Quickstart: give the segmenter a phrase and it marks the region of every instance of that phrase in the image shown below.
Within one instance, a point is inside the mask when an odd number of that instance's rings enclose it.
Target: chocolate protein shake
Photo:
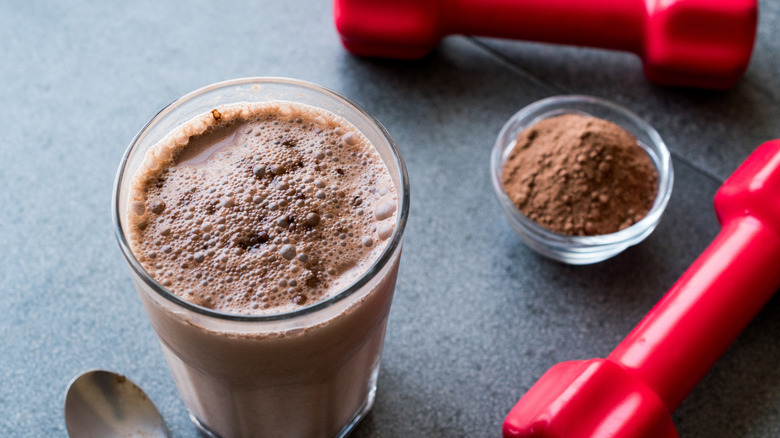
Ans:
[[[118,205],[125,204],[120,239],[131,250],[136,283],[180,391],[195,423],[205,431],[219,436],[328,437],[346,433],[372,405],[386,322],[394,287],[400,253],[400,237],[408,201],[402,165],[383,129],[353,106],[344,115],[359,114],[372,132],[368,135],[344,117],[316,105],[327,92],[309,84],[284,83],[285,88],[298,86],[319,98],[318,102],[277,99],[267,90],[275,85],[249,83],[222,85],[228,88],[249,88],[260,101],[229,99],[171,127],[162,138],[135,153],[144,155],[131,175],[126,162],[119,183]],[[326,96],[336,100],[327,108],[335,110],[349,103],[336,96]]]
[[[269,102],[260,104],[240,104],[219,107],[184,124],[145,154],[152,166],[140,168],[132,182],[129,235],[131,248],[148,273],[178,296],[200,306],[238,314],[271,314],[293,310],[331,297],[363,275],[385,247],[396,222],[397,198],[388,170],[370,142],[345,120],[325,111],[303,105],[284,102]]]

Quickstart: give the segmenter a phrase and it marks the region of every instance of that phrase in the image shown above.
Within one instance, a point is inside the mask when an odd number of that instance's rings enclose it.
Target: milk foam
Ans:
[[[153,278],[178,296],[201,306],[232,313],[267,314],[293,310],[327,298],[345,289],[365,272],[383,252],[397,219],[397,195],[387,168],[367,138],[344,119],[326,111],[300,104],[279,101],[260,104],[238,104],[221,106],[178,127],[146,153],[145,160],[133,179],[128,215],[130,244],[136,257]]]

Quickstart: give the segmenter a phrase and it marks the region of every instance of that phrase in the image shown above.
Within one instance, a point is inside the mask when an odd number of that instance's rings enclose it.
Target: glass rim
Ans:
[[[198,314],[222,320],[245,322],[279,321],[288,320],[312,314],[331,306],[352,295],[359,290],[382,270],[401,246],[410,208],[409,179],[405,163],[395,142],[383,125],[360,105],[339,93],[311,82],[283,77],[247,77],[218,82],[199,88],[184,95],[164,107],[145,124],[134,137],[126,149],[115,177],[112,195],[112,218],[115,235],[124,256],[134,273],[159,296],[181,307]],[[180,297],[163,286],[143,268],[130,247],[125,234],[120,216],[120,187],[127,170],[126,166],[140,139],[151,127],[182,104],[211,91],[230,86],[250,84],[281,84],[301,87],[327,95],[351,107],[376,127],[391,151],[400,179],[400,204],[399,211],[391,239],[381,254],[363,274],[346,288],[326,299],[302,308],[286,312],[258,315],[231,313],[211,309],[197,305]]]

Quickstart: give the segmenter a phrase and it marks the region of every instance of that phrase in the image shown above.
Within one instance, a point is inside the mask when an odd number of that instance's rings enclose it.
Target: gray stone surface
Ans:
[[[185,93],[209,83],[242,76],[288,76],[312,81],[339,91],[360,103],[386,126],[404,154],[412,183],[412,208],[394,305],[390,319],[376,406],[355,432],[355,437],[498,437],[503,416],[546,369],[561,361],[606,356],[652,306],[719,231],[710,200],[722,180],[761,142],[780,136],[780,89],[777,28],[780,12],[777,2],[763,1],[758,43],[748,74],[733,91],[717,93],[659,88],[645,82],[636,57],[618,53],[488,39],[449,38],[430,56],[415,63],[357,59],[343,52],[332,24],[330,2],[7,2],[0,3],[0,94],[5,122],[0,132],[0,346],[0,436],[67,436],[61,412],[67,382],[84,369],[105,368],[120,371],[141,385],[160,408],[174,437],[195,436],[113,237],[109,206],[114,173],[127,143],[157,110]],[[500,127],[517,110],[538,99],[561,93],[588,93],[617,101],[649,120],[662,134],[675,155],[676,186],[666,214],[657,230],[645,242],[604,263],[585,267],[569,267],[541,258],[520,243],[502,217],[489,180],[488,155]],[[780,299],[772,300],[677,411],[675,421],[682,438],[738,437],[767,438],[780,436]]]

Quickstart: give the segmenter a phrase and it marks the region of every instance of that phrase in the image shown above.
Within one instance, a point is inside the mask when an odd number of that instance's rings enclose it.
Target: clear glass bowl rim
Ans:
[[[601,98],[585,95],[572,94],[549,97],[535,102],[525,107],[513,115],[503,126],[498,136],[491,155],[491,177],[495,191],[504,210],[510,205],[512,218],[527,233],[527,237],[548,247],[564,248],[574,252],[616,246],[628,247],[644,239],[657,224],[670,199],[673,183],[673,170],[669,150],[656,130],[636,114],[624,107]],[[631,226],[613,233],[593,236],[573,236],[556,233],[539,225],[523,214],[511,201],[504,191],[501,175],[505,160],[514,142],[502,142],[518,120],[523,120],[521,130],[553,115],[567,113],[587,113],[587,111],[572,108],[578,104],[584,104],[603,107],[625,117],[650,138],[653,144],[645,145],[652,150],[649,151],[658,172],[659,179],[658,190],[652,207],[645,217]]]

